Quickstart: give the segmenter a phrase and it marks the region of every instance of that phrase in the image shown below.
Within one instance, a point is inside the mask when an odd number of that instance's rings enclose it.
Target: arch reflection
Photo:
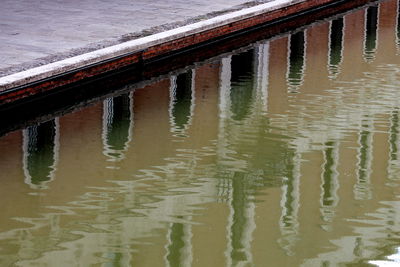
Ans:
[[[329,35],[329,60],[328,69],[330,77],[333,78],[337,76],[340,71],[340,65],[342,61],[343,56],[344,38],[344,17],[335,19],[330,22]]]
[[[59,146],[59,127],[58,118],[34,126],[30,126],[23,130],[23,166],[25,178],[25,182],[35,189],[42,189],[47,188],[47,183],[53,180],[58,160]]]
[[[299,91],[299,87],[302,85],[304,77],[305,65],[305,60],[306,42],[305,31],[299,31],[289,36],[289,49],[288,56],[289,54],[288,63],[289,61],[287,74],[288,92],[291,93],[296,93]]]
[[[109,161],[117,161],[122,160],[132,138],[133,120],[133,92],[104,100],[103,105],[103,131],[102,135],[103,143],[103,153],[107,156]]]
[[[252,49],[247,51],[231,57],[231,79],[230,98],[232,118],[237,121],[240,121],[249,116],[250,112],[251,104],[254,96],[253,91],[255,83],[254,72],[254,50]]]
[[[367,62],[371,61],[375,58],[375,54],[377,47],[377,41],[378,35],[377,37],[378,23],[378,10],[379,12],[378,6],[371,6],[366,9],[365,20],[365,29],[364,50],[364,58]]]
[[[181,132],[188,128],[190,124],[193,115],[195,99],[194,83],[195,73],[193,69],[188,71],[171,77],[170,96],[170,120],[173,132]]]

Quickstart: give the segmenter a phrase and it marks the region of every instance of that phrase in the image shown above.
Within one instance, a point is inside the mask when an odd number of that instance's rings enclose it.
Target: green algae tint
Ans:
[[[384,1],[270,40],[266,40],[181,70],[138,89],[104,100],[63,116],[7,134],[0,139],[0,168],[2,211],[0,222],[0,266],[382,266],[400,264],[400,201],[398,197],[400,181],[400,50],[397,1]]]

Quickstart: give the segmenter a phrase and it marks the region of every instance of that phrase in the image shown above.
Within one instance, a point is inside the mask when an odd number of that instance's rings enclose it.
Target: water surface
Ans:
[[[109,98],[63,116],[7,134],[0,139],[0,192],[2,203],[0,222],[0,266],[344,266],[364,266],[394,262],[399,259],[400,235],[400,200],[398,196],[400,181],[400,52],[397,1],[384,1],[309,26],[188,67],[140,88]]]

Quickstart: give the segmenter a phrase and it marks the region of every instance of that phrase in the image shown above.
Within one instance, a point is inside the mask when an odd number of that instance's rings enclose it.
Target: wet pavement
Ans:
[[[268,2],[269,0],[252,1],[244,0],[232,0],[228,2],[221,0],[192,0],[188,1],[178,0],[157,0],[149,1],[139,0],[131,1],[127,0],[109,1],[97,0],[65,1],[59,0],[55,1],[43,0],[34,2],[26,0],[11,1],[6,0],[1,2],[0,17],[0,77],[45,64],[88,52],[143,36],[184,25],[210,17],[262,3]]]

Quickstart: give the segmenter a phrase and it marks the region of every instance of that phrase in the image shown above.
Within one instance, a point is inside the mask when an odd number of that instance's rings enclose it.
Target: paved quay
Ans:
[[[267,2],[270,0],[251,1],[247,0],[232,0],[228,1],[220,0],[120,0],[111,1],[101,0],[42,0],[38,1],[22,0],[2,0],[0,11],[0,77],[8,75],[28,69],[92,51],[117,44],[140,37],[178,27],[226,13]]]
[[[192,0],[188,3],[176,1],[158,3],[144,3],[139,9],[136,1],[134,5],[120,0],[116,3],[109,3],[98,0],[84,0],[73,5],[71,3],[39,1],[33,5],[26,1],[25,9],[6,1],[10,7],[8,13],[1,9],[3,13],[1,16],[10,18],[0,22],[0,105],[47,92],[51,90],[67,86],[74,86],[78,82],[110,74],[114,71],[134,66],[138,67],[147,65],[165,56],[188,50],[197,45],[206,43],[228,35],[243,32],[260,25],[273,25],[277,22],[287,21],[293,28],[302,24],[301,20],[293,19],[299,17],[308,19],[309,23],[318,16],[326,16],[342,10],[348,10],[375,0],[261,0],[249,2],[234,0],[228,5],[217,0]],[[15,16],[10,16],[14,9]],[[143,23],[141,17],[146,17]]]

